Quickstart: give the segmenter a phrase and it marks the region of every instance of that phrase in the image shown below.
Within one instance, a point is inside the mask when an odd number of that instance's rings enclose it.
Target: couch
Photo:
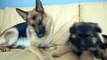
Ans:
[[[72,25],[73,23],[78,22],[84,21],[87,22],[93,22],[98,23],[101,28],[102,28],[103,32],[101,33],[106,34],[107,34],[107,2],[87,2],[89,3],[84,2],[82,3],[69,4],[61,5],[45,6],[45,8],[44,8],[47,14],[53,19],[54,25],[54,33],[52,34],[54,34],[53,38],[54,36],[52,43],[60,44],[64,44],[67,40],[69,36],[69,29]],[[14,7],[8,7],[4,9],[0,9],[0,33],[1,33],[6,29],[16,24],[24,21],[16,12]],[[0,60],[39,60],[38,57],[27,49],[22,50],[20,49],[12,49],[11,51],[7,52],[0,52]],[[77,56],[71,52],[64,55],[58,58],[54,58],[50,55],[56,51],[54,50],[50,50],[52,51],[44,51],[49,59],[50,60],[72,60],[70,59],[75,60],[79,60],[75,58],[77,58]],[[18,7],[24,10],[29,10],[33,9],[33,7]],[[58,50],[60,47],[61,46],[58,46]],[[86,53],[86,55],[88,54],[90,53]],[[95,58],[95,60],[99,60],[97,59]]]

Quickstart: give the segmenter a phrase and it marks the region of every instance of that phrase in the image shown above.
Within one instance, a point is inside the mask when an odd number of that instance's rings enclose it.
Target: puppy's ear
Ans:
[[[102,35],[104,39],[104,43],[106,43],[107,45],[107,35],[103,35],[105,34]]]
[[[18,8],[16,8],[17,13],[25,20],[26,20],[28,14],[29,13]]]
[[[107,35],[103,35],[105,34],[101,35],[103,36],[103,38],[107,40]]]
[[[101,35],[105,38],[107,38],[107,35],[103,35],[105,34]]]
[[[96,25],[95,28],[96,32],[97,32],[101,33],[102,31],[100,27]]]
[[[36,5],[35,10],[40,13],[44,13],[44,9],[40,0],[36,0]]]

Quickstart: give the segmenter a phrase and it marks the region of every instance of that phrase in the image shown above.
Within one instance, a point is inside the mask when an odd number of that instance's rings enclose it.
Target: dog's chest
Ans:
[[[18,46],[16,47],[21,46],[25,48],[29,47],[31,43],[31,40],[29,40],[26,38],[19,38],[15,44],[15,46]],[[38,46],[38,45],[46,43],[45,42],[44,38],[43,40],[39,39],[41,40],[34,40],[33,43]]]
[[[14,45],[18,47],[18,46],[27,47],[30,45],[30,41],[26,38],[19,38],[15,44]]]

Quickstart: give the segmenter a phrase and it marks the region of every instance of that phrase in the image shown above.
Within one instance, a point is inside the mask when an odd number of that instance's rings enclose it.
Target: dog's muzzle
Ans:
[[[40,38],[44,36],[46,31],[45,32],[45,27],[42,25],[38,25],[35,27],[35,31],[38,37]]]

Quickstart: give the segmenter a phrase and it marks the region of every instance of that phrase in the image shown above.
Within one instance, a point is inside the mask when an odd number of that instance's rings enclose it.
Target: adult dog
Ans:
[[[6,51],[7,46],[9,48],[27,48],[35,54],[39,56],[38,57],[42,60],[46,60],[48,59],[44,53],[39,49],[42,48],[46,48],[50,47],[52,39],[53,27],[53,23],[51,18],[45,13],[44,9],[40,0],[36,0],[36,7],[31,11],[24,11],[18,8],[16,8],[17,13],[27,22],[20,23],[14,26],[7,29],[1,34],[0,39],[0,48],[2,51]]]

